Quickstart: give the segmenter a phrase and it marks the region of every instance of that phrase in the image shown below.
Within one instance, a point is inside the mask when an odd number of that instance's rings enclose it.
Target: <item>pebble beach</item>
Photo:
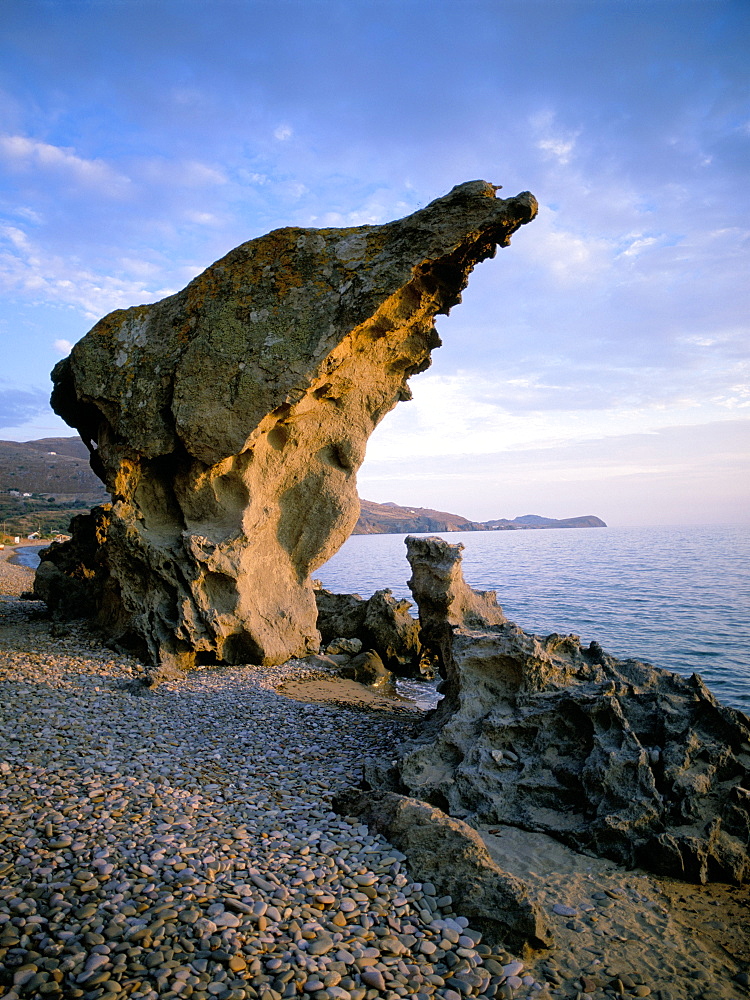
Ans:
[[[750,942],[747,888],[669,883],[564,849],[547,838],[504,827],[480,830],[495,860],[525,879],[549,916],[558,945],[549,951],[522,956],[489,946],[435,886],[411,879],[407,858],[356,820],[334,813],[330,800],[339,789],[359,783],[364,759],[387,756],[415,731],[421,711],[413,705],[340,686],[296,662],[273,668],[218,667],[195,671],[143,694],[133,682],[140,665],[105,648],[84,623],[52,624],[42,604],[18,599],[31,585],[33,571],[9,563],[7,547],[0,560],[0,996],[105,1000],[194,998],[198,1000],[361,1000],[578,997],[652,996],[660,1000],[742,1000],[749,995]]]

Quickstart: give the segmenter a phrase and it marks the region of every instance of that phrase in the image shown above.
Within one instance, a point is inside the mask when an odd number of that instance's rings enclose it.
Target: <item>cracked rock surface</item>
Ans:
[[[536,215],[536,200],[527,192],[503,201],[492,184],[472,180],[406,218],[383,225],[338,229],[281,229],[237,247],[176,294],[157,303],[114,312],[102,319],[54,370],[53,406],[90,447],[93,467],[113,497],[110,507],[78,521],[73,541],[49,550],[37,575],[36,593],[60,614],[70,613],[71,579],[78,612],[91,611],[123,645],[164,670],[209,662],[274,664],[317,649],[316,606],[309,575],[338,549],[354,527],[359,509],[355,478],[371,431],[399,399],[409,399],[408,377],[429,367],[431,350],[441,344],[432,321],[457,303],[473,267],[509,243],[511,233]]]
[[[570,847],[614,860],[620,864],[697,882],[722,881],[740,884],[750,879],[750,718],[716,701],[697,674],[688,679],[635,659],[620,660],[605,653],[596,642],[583,649],[577,635],[534,637],[510,622],[478,626],[477,605],[471,606],[460,571],[460,549],[438,538],[407,540],[413,573],[410,584],[424,623],[442,611],[441,647],[444,699],[418,741],[403,746],[390,786],[479,825],[502,823],[554,836]]]

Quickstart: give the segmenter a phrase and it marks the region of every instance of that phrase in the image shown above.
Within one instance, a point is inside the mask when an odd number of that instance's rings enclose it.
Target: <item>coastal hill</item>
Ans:
[[[0,441],[0,542],[10,537],[36,534],[44,538],[68,532],[71,518],[109,499],[105,487],[89,466],[87,449],[79,437],[49,438],[26,442]]]
[[[44,511],[51,515],[51,502],[58,501],[73,513],[80,513],[82,506],[92,506],[108,499],[104,486],[89,466],[87,448],[78,437],[47,438],[25,442],[0,441],[0,511],[9,521],[20,514],[35,515],[39,498],[44,500]],[[400,506],[394,503],[377,503],[362,499],[360,515],[353,533],[360,534],[511,530],[558,528],[605,527],[605,522],[593,515],[562,519],[549,518],[531,514],[511,519],[500,518],[483,522],[472,521],[460,515],[428,508]],[[33,517],[18,527],[19,532],[37,524]],[[65,530],[64,517],[56,519],[55,530]],[[9,497],[9,491],[20,493],[21,497]],[[69,507],[74,501],[78,510]],[[16,510],[20,502],[23,507]]]
[[[588,515],[563,519],[556,519],[530,514],[510,519],[501,518],[482,522],[475,522],[458,515],[428,508],[406,507],[391,503],[380,504],[361,499],[361,512],[353,534],[449,532],[458,531],[478,531],[521,530],[551,528],[577,528],[606,527],[606,523],[595,515]]]
[[[22,493],[41,494],[90,501],[92,505],[105,499],[107,495],[105,487],[89,466],[87,446],[77,437],[48,438],[25,442],[0,441],[0,492],[6,493],[11,490]]]

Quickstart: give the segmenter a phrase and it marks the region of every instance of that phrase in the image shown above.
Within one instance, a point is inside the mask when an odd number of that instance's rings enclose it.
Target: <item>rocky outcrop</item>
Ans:
[[[364,621],[365,636],[372,648],[377,650],[387,668],[398,676],[417,677],[430,673],[424,665],[419,637],[419,625],[416,619],[411,617],[409,609],[413,607],[412,602],[405,599],[398,600],[394,598],[389,588],[375,592],[367,602],[367,610]]]
[[[298,662],[310,669],[335,675],[343,679],[352,680],[368,687],[395,691],[393,675],[386,669],[378,653],[372,649],[350,654],[342,654],[334,652],[311,654]]]
[[[378,590],[367,600],[356,594],[336,594],[317,585],[315,591],[318,613],[317,624],[324,645],[342,637],[360,640],[365,648],[377,651],[388,670],[401,677],[433,677],[430,665],[422,656],[418,622],[410,616],[411,601],[394,599],[390,589]]]
[[[359,639],[364,645],[367,640],[363,637],[364,623],[367,612],[368,600],[355,593],[336,593],[323,588],[319,581],[313,581],[317,610],[317,627],[320,633],[322,645],[326,646],[337,638]]]
[[[378,653],[373,650],[366,650],[357,654],[339,668],[339,674],[344,677],[350,678],[362,684],[373,687],[388,687],[392,685],[393,679],[392,675],[387,669]]]
[[[408,536],[405,541],[412,575],[408,583],[418,607],[420,627],[419,636],[425,658],[431,658],[436,665],[443,679],[439,689],[444,696],[439,709],[441,717],[455,708],[459,681],[452,670],[451,647],[453,629],[458,627],[479,628],[506,622],[506,618],[496,599],[495,591],[480,592],[472,590],[464,581],[461,566],[462,544],[451,544],[438,537],[420,537]]]
[[[536,201],[528,192],[502,201],[491,184],[479,181],[466,183],[405,219],[379,226],[315,230],[285,228],[237,247],[178,293],[154,304],[116,311],[99,322],[54,370],[53,407],[80,435],[91,451],[91,463],[113,497],[109,523],[93,579],[119,603],[118,630],[150,662],[189,666],[197,661],[276,663],[317,648],[316,606],[309,575],[338,549],[355,525],[359,509],[355,479],[370,432],[398,400],[409,399],[408,378],[429,367],[431,350],[440,343],[432,321],[457,303],[474,265],[509,243],[511,234],[536,214]],[[110,617],[97,596],[93,606],[106,629]]]
[[[107,612],[117,618],[119,612],[117,607],[112,607],[106,596],[108,575],[103,564],[104,546],[111,520],[111,505],[95,506],[88,514],[79,514],[71,520],[70,528],[74,544],[54,542],[40,553],[41,560],[34,579],[34,597],[45,601],[55,616],[65,618],[83,617],[82,609],[107,606]]]
[[[439,809],[414,799],[388,792],[348,790],[336,796],[333,806],[341,813],[362,818],[372,830],[382,834],[399,850],[406,854],[412,878],[432,883],[441,895],[451,895],[453,904],[483,935],[485,942],[520,950],[546,948],[552,944],[552,937],[546,920],[539,906],[531,900],[524,883],[494,863],[477,832],[460,820],[451,818]]]
[[[553,835],[575,849],[688,880],[742,882],[750,879],[750,721],[743,713],[717,703],[696,674],[689,680],[634,659],[619,660],[603,652],[596,642],[583,649],[577,635],[533,637],[510,622],[471,628],[471,614],[460,569],[460,549],[438,539],[408,540],[413,569],[413,588],[424,624],[440,632],[446,695],[422,740],[403,747],[391,784],[452,814],[485,823],[503,823]]]
[[[340,637],[327,644],[325,651],[326,655],[331,656],[343,656],[349,658],[358,654],[362,651],[362,642],[357,638],[348,638]]]

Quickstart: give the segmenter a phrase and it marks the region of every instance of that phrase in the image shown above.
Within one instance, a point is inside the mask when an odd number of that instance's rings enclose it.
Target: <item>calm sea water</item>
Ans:
[[[17,564],[36,569],[40,561],[39,557],[39,553],[46,545],[30,546],[19,547],[11,560]]]
[[[716,527],[661,527],[442,533],[441,538],[464,544],[463,563],[465,579],[474,589],[495,590],[506,615],[527,631],[542,634],[553,632],[578,634],[585,644],[595,639],[606,651],[620,657],[632,656],[685,675],[700,673],[717,698],[750,714],[750,528],[720,526]],[[314,575],[335,592],[355,592],[365,597],[386,586],[398,597],[410,597],[404,535],[352,535],[339,552]],[[38,563],[38,547],[19,549],[17,559],[32,567]]]
[[[635,657],[685,675],[699,672],[717,698],[750,714],[750,528],[722,526],[714,527],[661,527],[440,533],[448,542],[462,542],[464,577],[474,589],[495,590],[506,615],[527,631],[540,634],[577,633],[585,644],[596,639],[606,651],[620,657]],[[410,597],[404,535],[353,535],[337,554],[314,574],[330,590],[368,596],[378,589],[389,586],[397,597]]]

